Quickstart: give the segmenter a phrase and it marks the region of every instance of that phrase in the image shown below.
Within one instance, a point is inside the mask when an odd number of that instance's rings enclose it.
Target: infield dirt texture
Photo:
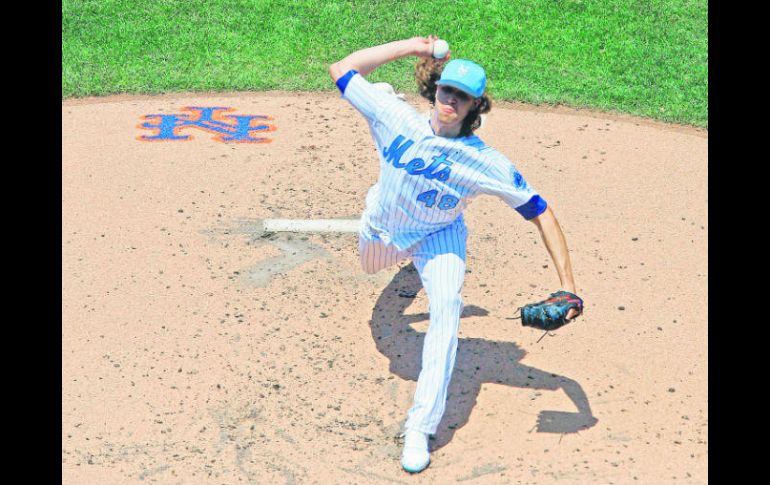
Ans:
[[[406,263],[369,277],[360,270],[355,234],[260,234],[260,221],[267,218],[320,219],[360,217],[367,189],[377,180],[378,160],[364,119],[336,93],[267,93],[127,96],[62,100],[63,143],[62,178],[62,471],[64,484],[517,484],[700,484],[708,482],[707,134],[705,130],[590,112],[497,102],[478,135],[508,156],[552,205],[568,240],[578,291],[587,304],[583,317],[547,337],[508,318],[519,307],[558,289],[558,278],[535,227],[495,198],[477,198],[465,213],[469,229],[468,260],[458,354],[445,416],[432,447],[432,465],[415,477],[400,470],[397,436],[413,397],[427,319],[427,300],[414,270]],[[139,141],[159,131],[139,128],[149,114],[181,114],[186,106],[234,108],[230,115],[270,115],[269,143],[223,143],[196,126],[177,130],[191,141]],[[406,101],[424,111],[428,103],[410,94]]]

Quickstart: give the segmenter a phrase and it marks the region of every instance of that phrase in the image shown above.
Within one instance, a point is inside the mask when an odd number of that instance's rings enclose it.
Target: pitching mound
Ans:
[[[350,232],[266,232],[264,220],[358,219],[367,190],[377,180],[377,156],[364,119],[336,94],[251,93],[98,98],[63,101],[62,468],[64,484],[197,484],[586,483],[705,483],[708,479],[707,131],[618,116],[497,102],[478,135],[509,157],[552,206],[568,239],[578,292],[587,304],[584,316],[548,336],[508,319],[518,307],[558,289],[559,280],[536,228],[498,199],[479,197],[466,212],[469,240],[459,345],[446,413],[432,444],[432,464],[415,477],[400,470],[398,435],[412,401],[428,319],[427,300],[412,264],[405,263],[370,276],[359,270],[357,236]],[[406,101],[427,111],[428,103],[409,95]]]

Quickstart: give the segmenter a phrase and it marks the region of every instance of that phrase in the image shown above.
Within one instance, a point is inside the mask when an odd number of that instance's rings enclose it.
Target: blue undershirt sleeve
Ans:
[[[524,204],[514,209],[520,214],[527,220],[529,220],[543,213],[547,207],[547,202],[538,195],[534,195]]]
[[[351,69],[336,81],[336,84],[342,94],[344,94],[346,88],[350,80],[354,75],[358,73],[358,71],[354,69]]]

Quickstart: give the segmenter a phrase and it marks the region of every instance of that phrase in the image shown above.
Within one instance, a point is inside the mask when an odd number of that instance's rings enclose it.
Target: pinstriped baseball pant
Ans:
[[[368,273],[374,273],[409,257],[418,271],[429,300],[429,327],[424,339],[421,370],[418,378],[413,404],[408,413],[405,429],[435,434],[445,410],[448,388],[454,366],[457,348],[460,317],[463,307],[461,292],[464,281],[465,269],[467,230],[462,218],[458,218],[454,223],[428,236],[407,250],[401,251],[393,246],[386,245],[376,236],[365,230],[359,233],[360,258],[363,270]]]

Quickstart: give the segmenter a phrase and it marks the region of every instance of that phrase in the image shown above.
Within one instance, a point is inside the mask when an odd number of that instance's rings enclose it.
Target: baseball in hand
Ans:
[[[447,54],[449,50],[449,46],[447,42],[442,39],[437,39],[433,44],[433,54],[432,54],[434,58],[440,59],[444,58]]]

